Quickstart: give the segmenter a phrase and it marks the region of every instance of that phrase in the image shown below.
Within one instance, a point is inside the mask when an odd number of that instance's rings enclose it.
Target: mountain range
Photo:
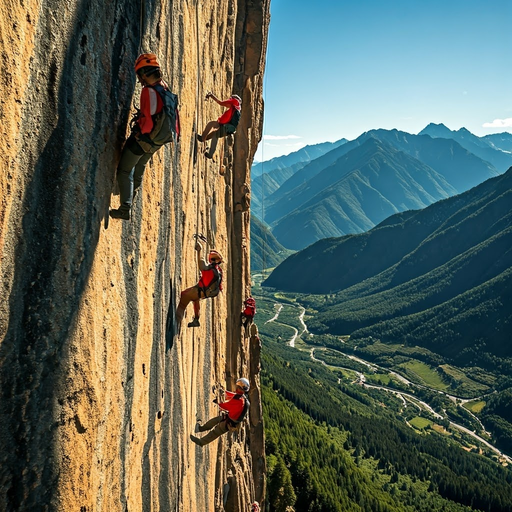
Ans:
[[[277,157],[267,162],[259,163],[252,166],[251,171],[252,180],[251,185],[252,208],[253,214],[261,219],[264,219],[264,203],[263,199],[271,194],[292,176],[311,161],[315,160],[324,154],[347,142],[346,138],[338,141],[306,146],[297,151],[281,157]]]
[[[315,159],[347,141],[346,139],[342,139],[335,142],[326,142],[312,145],[308,145],[298,150],[287,155],[273,158],[270,160],[254,164],[251,169],[251,173],[253,178],[261,175],[265,173],[271,173],[272,171],[291,167],[297,164],[305,164],[310,161]]]
[[[476,136],[463,127],[456,131],[452,131],[443,124],[435,124],[431,123],[418,134],[421,135],[428,135],[434,138],[442,138],[455,140],[464,148],[495,166],[498,170],[502,172],[510,166],[510,151],[512,151],[512,134],[505,133],[501,134],[493,134],[481,138]]]
[[[254,179],[255,196],[262,195],[261,184],[265,179],[265,203],[253,212],[268,223],[277,239],[282,245],[291,249],[301,249],[322,238],[362,232],[374,226],[391,214],[409,209],[421,208],[438,200],[465,191],[487,179],[497,175],[512,164],[512,154],[506,151],[512,140],[512,134],[498,134],[480,139],[464,129],[453,132],[444,126],[430,124],[418,136],[395,130],[372,130],[349,142],[345,141],[319,157],[291,168],[280,169]]]
[[[386,341],[435,347],[434,351],[463,364],[485,359],[481,364],[492,364],[489,356],[512,357],[512,346],[508,343],[512,312],[512,167],[504,174],[488,180],[467,192],[435,203],[421,210],[403,212],[390,217],[366,233],[322,240],[291,256],[274,270],[263,285],[293,292],[336,295],[322,299],[318,315],[308,323],[313,331],[346,334],[362,339],[369,336]]]

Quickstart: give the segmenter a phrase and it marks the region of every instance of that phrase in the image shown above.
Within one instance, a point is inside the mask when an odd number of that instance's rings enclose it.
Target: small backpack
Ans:
[[[241,117],[241,110],[234,108],[234,111],[231,120],[226,125],[226,130],[228,134],[232,134],[235,133],[237,127]]]
[[[175,138],[179,141],[180,130],[178,106],[178,96],[160,84],[152,85],[152,87],[162,99],[163,105],[161,112],[153,116],[154,126],[149,136],[153,144],[158,145],[162,145],[170,142]]]
[[[216,264],[212,263],[206,267],[205,271],[209,270],[213,271],[213,278],[208,284],[201,286],[203,279],[201,278],[199,286],[200,292],[202,292],[206,298],[212,298],[217,296],[222,289],[222,269]]]
[[[254,298],[250,297],[244,301],[244,304],[245,308],[242,314],[247,318],[253,319],[256,313],[256,303]]]

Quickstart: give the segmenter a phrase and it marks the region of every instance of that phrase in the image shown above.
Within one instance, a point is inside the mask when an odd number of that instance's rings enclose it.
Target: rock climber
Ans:
[[[256,501],[252,503],[251,508],[251,512],[260,512],[260,507],[258,502]]]
[[[241,107],[242,101],[240,97],[236,95],[232,95],[229,99],[223,100],[219,100],[212,92],[206,94],[206,99],[212,99],[222,106],[228,108],[216,121],[210,121],[205,127],[201,135],[197,134],[197,138],[199,142],[205,142],[211,139],[211,144],[210,148],[206,150],[204,154],[207,158],[212,159],[216,149],[218,139],[226,136],[235,133],[239,121],[241,116]]]
[[[213,400],[213,403],[217,404],[222,411],[220,415],[209,420],[203,426],[200,421],[196,425],[195,432],[202,432],[209,431],[208,435],[200,438],[190,434],[190,439],[199,446],[203,446],[210,443],[230,430],[236,430],[245,417],[250,405],[246,394],[249,390],[250,386],[248,379],[244,378],[239,378],[236,383],[236,388],[235,392],[225,391],[226,401],[219,403],[217,399]]]
[[[140,108],[132,121],[132,131],[123,148],[117,171],[117,178],[120,194],[120,207],[110,211],[110,217],[129,221],[132,203],[136,193],[141,185],[146,164],[161,147],[173,139],[173,131],[175,137],[179,137],[179,116],[177,108],[178,99],[176,95],[171,92],[162,78],[160,65],[155,54],[149,53],[140,55],[135,62],[135,70],[138,80],[142,86],[140,98]]]
[[[256,313],[256,303],[254,298],[248,297],[244,302],[244,308],[241,314],[241,319],[242,325],[246,328],[252,324],[254,317]]]
[[[194,309],[194,317],[187,327],[199,327],[200,305],[200,300],[217,296],[222,289],[222,270],[219,265],[224,261],[219,251],[211,249],[208,255],[208,263],[201,257],[202,247],[201,243],[197,241],[195,247],[197,254],[197,259],[198,267],[201,272],[201,277],[198,284],[183,291],[180,300],[176,313],[177,324],[179,329],[187,306],[192,300]]]

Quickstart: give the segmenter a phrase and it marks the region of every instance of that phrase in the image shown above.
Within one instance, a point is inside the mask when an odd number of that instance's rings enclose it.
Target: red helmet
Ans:
[[[208,261],[211,263],[215,261],[217,263],[222,263],[223,261],[222,255],[217,251],[212,249],[209,253],[208,256]]]
[[[160,68],[160,64],[158,63],[156,55],[152,53],[145,54],[141,54],[137,59],[135,63],[135,70],[136,72],[140,69],[144,67],[155,67]]]

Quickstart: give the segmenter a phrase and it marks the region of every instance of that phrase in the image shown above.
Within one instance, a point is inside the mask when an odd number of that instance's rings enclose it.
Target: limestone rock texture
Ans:
[[[244,337],[240,323],[241,302],[250,294],[250,165],[262,133],[262,94],[270,0],[111,0],[2,0],[0,7],[0,167],[0,511],[246,511],[253,500],[263,500],[265,480],[264,438],[259,389],[259,342],[255,328],[249,338]],[[108,229],[103,228],[109,207],[120,204],[114,189],[116,166],[140,92],[132,66],[139,53],[156,52],[167,83],[180,99],[181,142],[163,147],[150,161],[129,222],[111,219]],[[205,234],[205,248],[217,248],[224,256],[224,290],[217,298],[201,301],[201,328],[187,329],[193,310],[190,304],[180,333],[173,335],[174,311],[182,290],[198,282],[194,233]],[[218,414],[212,401],[222,389],[233,389],[238,376],[246,376],[252,384],[250,419],[239,429],[202,448],[189,441],[197,420]],[[220,141],[215,162],[205,160],[200,151],[194,164],[194,134],[224,110],[204,97],[207,90],[222,98],[235,93],[243,98],[242,117],[236,134]]]

